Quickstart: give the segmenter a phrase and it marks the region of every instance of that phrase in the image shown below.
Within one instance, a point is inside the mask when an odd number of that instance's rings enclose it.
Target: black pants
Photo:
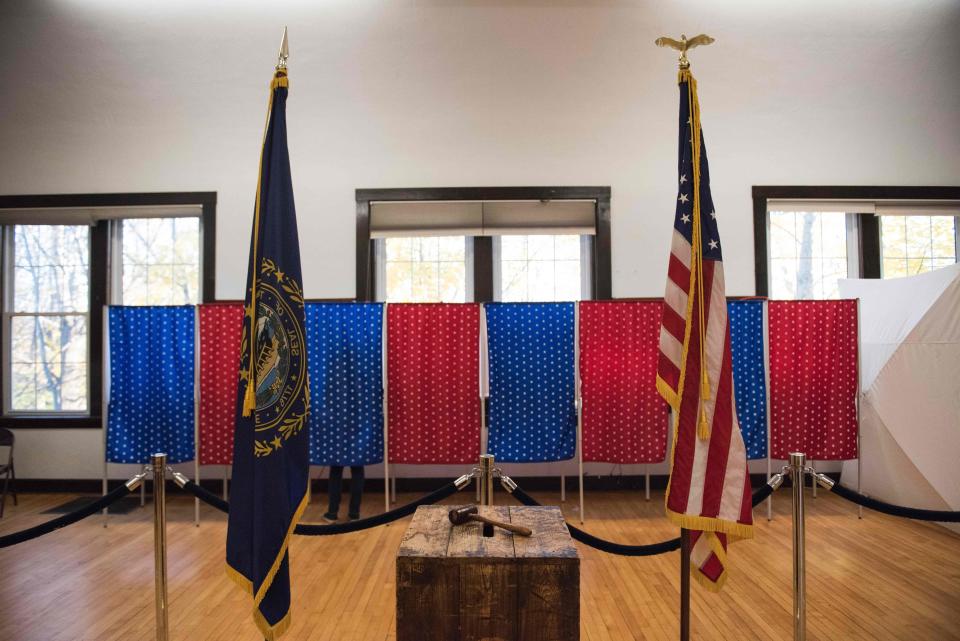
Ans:
[[[348,516],[354,518],[359,516],[364,480],[364,466],[350,466],[351,473],[350,498]],[[328,485],[329,502],[328,515],[337,515],[340,505],[342,488],[343,466],[332,465],[330,469],[330,473]]]

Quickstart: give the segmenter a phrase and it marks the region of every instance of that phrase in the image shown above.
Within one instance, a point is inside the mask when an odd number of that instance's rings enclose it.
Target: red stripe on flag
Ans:
[[[702,514],[715,515],[719,512],[725,486],[733,423],[732,406],[732,397],[733,391],[732,382],[731,351],[728,331],[724,343],[724,350],[716,397],[707,462],[705,471]]]
[[[673,310],[671,306],[665,303],[663,307],[662,326],[675,338],[682,344],[684,340],[684,336],[686,324],[685,319]]]
[[[690,271],[680,260],[675,254],[671,253],[668,266],[668,277],[676,284],[685,291],[689,290],[690,278]]]
[[[658,369],[658,376],[673,390],[677,389],[679,382],[680,371],[669,358],[661,352],[659,356]]]

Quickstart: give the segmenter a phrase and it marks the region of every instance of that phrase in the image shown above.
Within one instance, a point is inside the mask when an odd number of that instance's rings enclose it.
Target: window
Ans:
[[[511,187],[507,188],[465,188],[357,190],[357,299],[402,302],[568,301],[610,297],[610,235],[609,212],[610,190],[606,187],[577,187],[557,188]]]
[[[838,279],[857,276],[856,265],[850,265],[848,246],[855,234],[847,232],[855,226],[855,218],[845,212],[793,211],[771,211],[769,213],[769,284],[771,297],[782,299],[826,299],[839,297]]]
[[[3,358],[0,383],[3,400],[0,427],[100,427],[103,335],[103,307],[106,303],[132,305],[189,305],[213,298],[213,242],[215,231],[215,193],[185,193],[181,194],[107,194],[51,196],[0,196],[0,231],[2,235],[2,320],[0,334]]]
[[[16,412],[64,412],[85,413],[88,408],[87,388],[90,232],[88,226],[42,225],[14,225],[7,232],[11,236],[13,272],[10,295],[12,306],[8,306],[5,320],[10,332],[10,390],[6,397],[6,410]]]
[[[468,265],[467,238],[463,236],[426,236],[422,237],[398,237],[386,238],[380,241],[381,248],[379,253],[381,260],[377,262],[382,268],[377,281],[383,285],[377,299],[389,302],[465,302],[469,299],[467,295]]]
[[[883,278],[919,273],[954,263],[957,258],[957,218],[960,214],[960,187],[756,186],[752,190],[754,210],[755,292],[759,296],[813,298],[837,296],[836,281],[842,277]],[[843,246],[846,250],[846,271],[842,268]],[[842,231],[839,219],[842,215],[845,227]]]
[[[882,276],[886,278],[914,275],[952,264],[957,263],[957,232],[956,217],[950,216],[901,215],[882,215],[880,221]]]
[[[116,220],[114,226],[121,249],[121,285],[117,290],[120,296],[113,296],[116,304],[133,305],[184,305],[200,303],[200,219],[193,217],[174,218],[149,218]]]
[[[576,235],[503,235],[494,239],[494,254],[500,256],[495,265],[495,300],[518,302],[572,301],[590,298],[589,281],[584,278],[589,268],[587,237]]]

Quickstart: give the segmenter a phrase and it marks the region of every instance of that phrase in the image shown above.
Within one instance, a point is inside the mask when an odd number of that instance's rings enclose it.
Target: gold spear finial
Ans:
[[[687,51],[701,45],[708,45],[713,43],[715,39],[705,34],[700,34],[689,40],[682,33],[680,41],[667,37],[660,37],[655,42],[656,45],[662,47],[669,47],[680,51],[679,64],[681,69],[689,69],[689,61],[686,56]]]
[[[285,25],[278,57],[277,69],[285,69],[287,60],[289,58],[288,37],[287,28]]]

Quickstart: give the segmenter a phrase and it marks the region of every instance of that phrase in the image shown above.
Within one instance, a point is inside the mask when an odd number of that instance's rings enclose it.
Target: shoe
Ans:
[[[322,521],[328,524],[332,524],[338,522],[338,516],[335,514],[329,512],[322,515]]]
[[[358,514],[349,514],[348,516],[348,520],[351,521],[355,521],[360,519],[360,515]]]

